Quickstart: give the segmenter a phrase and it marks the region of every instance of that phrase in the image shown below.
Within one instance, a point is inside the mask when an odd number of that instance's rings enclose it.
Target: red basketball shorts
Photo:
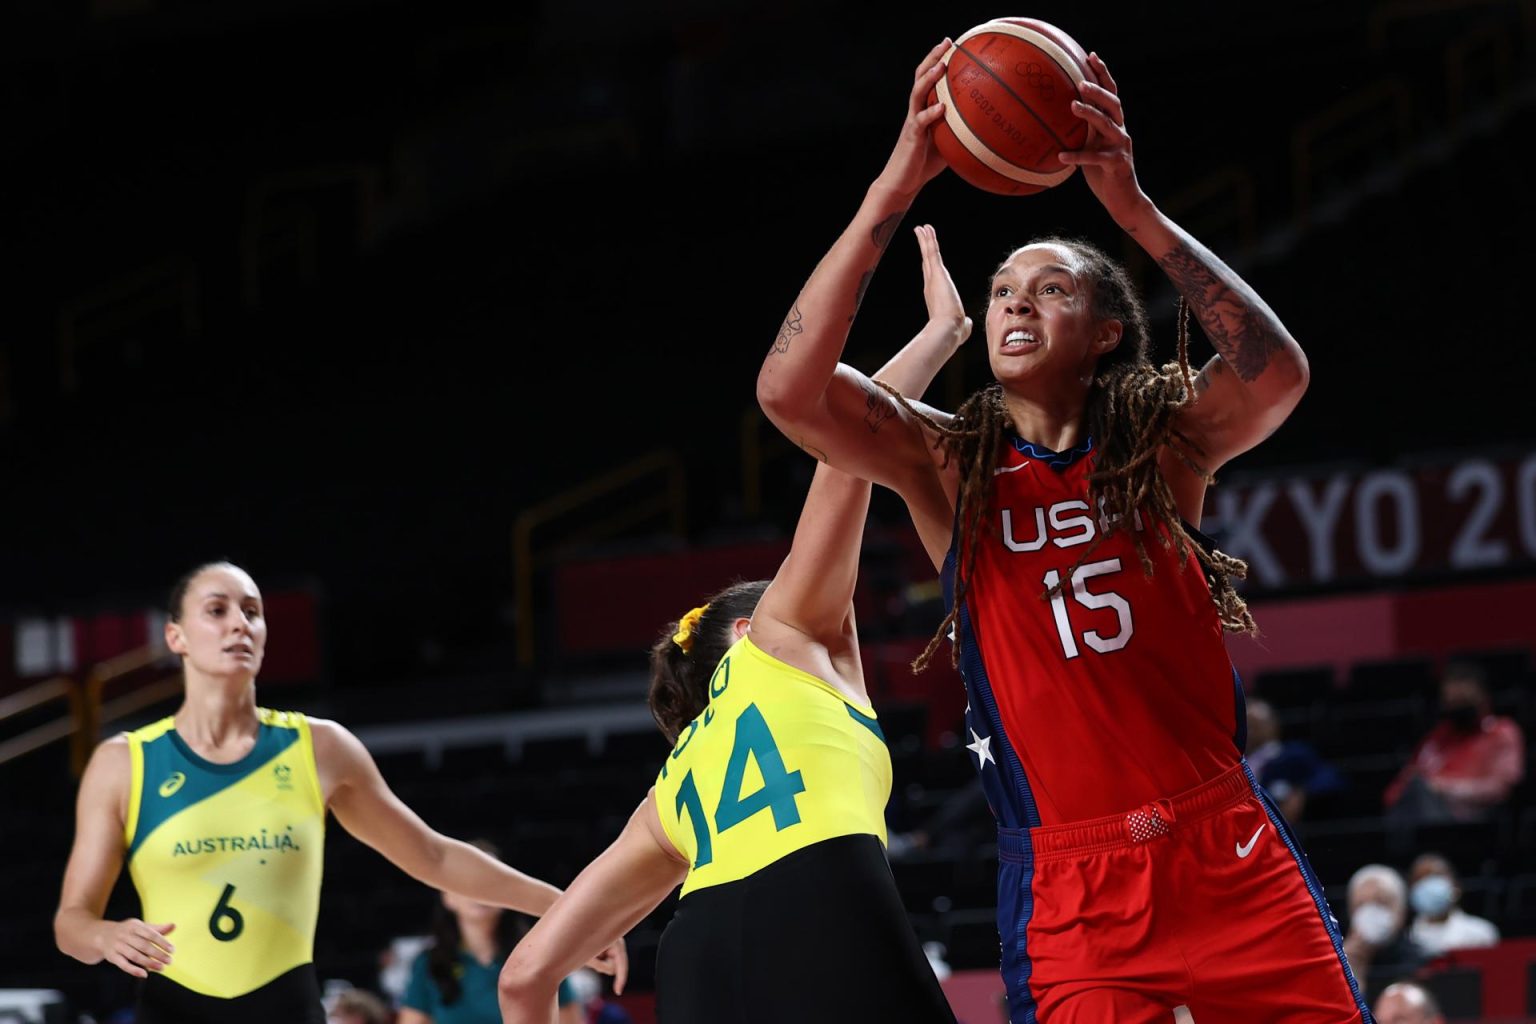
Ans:
[[[1127,813],[1069,825],[999,832],[999,924],[1011,1024],[1169,1024],[1176,1006],[1187,1006],[1196,1024],[1371,1024],[1371,1017],[1343,955],[1341,937],[1318,884],[1286,823],[1243,764],[1194,789]]]

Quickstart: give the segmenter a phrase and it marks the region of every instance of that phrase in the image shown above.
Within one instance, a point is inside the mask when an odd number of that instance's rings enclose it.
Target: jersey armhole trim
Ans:
[[[321,818],[322,827],[324,826],[327,807],[321,783],[317,757],[310,724],[307,716],[300,712],[289,712],[297,719],[300,741],[304,749],[304,755],[308,762],[310,780],[316,808]]]
[[[124,821],[124,850],[131,850],[137,827],[141,803],[144,771],[142,742],[130,732],[127,736],[130,759],[129,788],[127,809]]]

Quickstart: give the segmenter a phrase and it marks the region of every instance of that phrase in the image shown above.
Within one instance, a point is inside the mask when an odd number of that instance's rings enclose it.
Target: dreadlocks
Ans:
[[[1176,361],[1157,368],[1148,360],[1149,328],[1145,310],[1126,272],[1097,247],[1080,240],[1047,238],[1031,244],[1058,245],[1077,256],[1091,288],[1093,315],[1101,320],[1118,320],[1123,328],[1119,345],[1100,358],[1086,403],[1087,428],[1097,447],[1094,471],[1089,475],[1090,505],[1099,507],[1101,523],[1108,524],[1071,569],[1081,567],[1110,531],[1127,528],[1138,512],[1147,519],[1159,543],[1176,548],[1182,563],[1192,550],[1211,577],[1212,597],[1225,630],[1255,633],[1257,625],[1231,581],[1246,576],[1246,563],[1192,541],[1158,466],[1158,453],[1166,446],[1208,482],[1212,480],[1198,462],[1203,453],[1174,427],[1177,415],[1192,399],[1195,391],[1188,357],[1189,309],[1180,300]],[[921,672],[956,622],[973,575],[978,540],[990,505],[996,468],[1011,422],[1000,383],[987,386],[963,403],[949,426],[941,425],[883,382],[884,389],[936,434],[947,464],[956,459],[962,471],[957,504],[960,542],[952,608],[912,667]],[[1151,575],[1153,567],[1141,531],[1131,532],[1144,573]],[[1064,584],[1059,583],[1041,596],[1048,598]],[[952,662],[958,662],[958,643],[952,649]]]

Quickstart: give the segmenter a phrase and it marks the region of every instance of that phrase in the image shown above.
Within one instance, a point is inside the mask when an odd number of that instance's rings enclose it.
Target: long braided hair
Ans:
[[[1148,358],[1150,330],[1145,309],[1124,269],[1097,247],[1082,240],[1047,237],[1030,244],[1054,245],[1075,254],[1090,289],[1093,315],[1100,320],[1117,320],[1123,325],[1120,343],[1098,360],[1086,403],[1086,425],[1097,449],[1095,467],[1089,478],[1090,506],[1098,507],[1100,522],[1107,525],[1062,579],[1066,580],[1095,551],[1109,531],[1128,528],[1139,512],[1160,544],[1175,548],[1183,565],[1192,550],[1210,576],[1213,601],[1225,630],[1256,633],[1255,621],[1231,580],[1246,577],[1246,563],[1193,541],[1158,466],[1158,454],[1165,445],[1210,483],[1212,478],[1199,464],[1200,449],[1175,428],[1177,414],[1193,399],[1194,387],[1188,356],[1189,309],[1181,300],[1178,318],[1177,360],[1158,368]],[[959,407],[950,425],[941,425],[888,385],[879,384],[937,435],[936,446],[961,467],[958,513],[960,543],[952,608],[912,667],[921,672],[956,622],[974,572],[976,549],[991,502],[996,468],[1012,425],[1001,384],[993,383],[974,394]],[[1154,568],[1140,530],[1131,532],[1143,571],[1150,576]],[[1041,595],[1049,599],[1064,583],[1059,583]],[[951,650],[952,663],[958,663],[958,643]]]

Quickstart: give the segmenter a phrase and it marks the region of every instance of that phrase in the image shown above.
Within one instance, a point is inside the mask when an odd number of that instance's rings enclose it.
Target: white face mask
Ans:
[[[1414,884],[1410,892],[1410,902],[1419,914],[1429,917],[1437,917],[1446,913],[1451,907],[1454,901],[1454,887],[1451,880],[1442,875],[1428,875]]]
[[[1364,941],[1374,946],[1383,945],[1391,939],[1396,930],[1396,916],[1389,908],[1377,903],[1365,903],[1356,910],[1353,915],[1352,926]]]

